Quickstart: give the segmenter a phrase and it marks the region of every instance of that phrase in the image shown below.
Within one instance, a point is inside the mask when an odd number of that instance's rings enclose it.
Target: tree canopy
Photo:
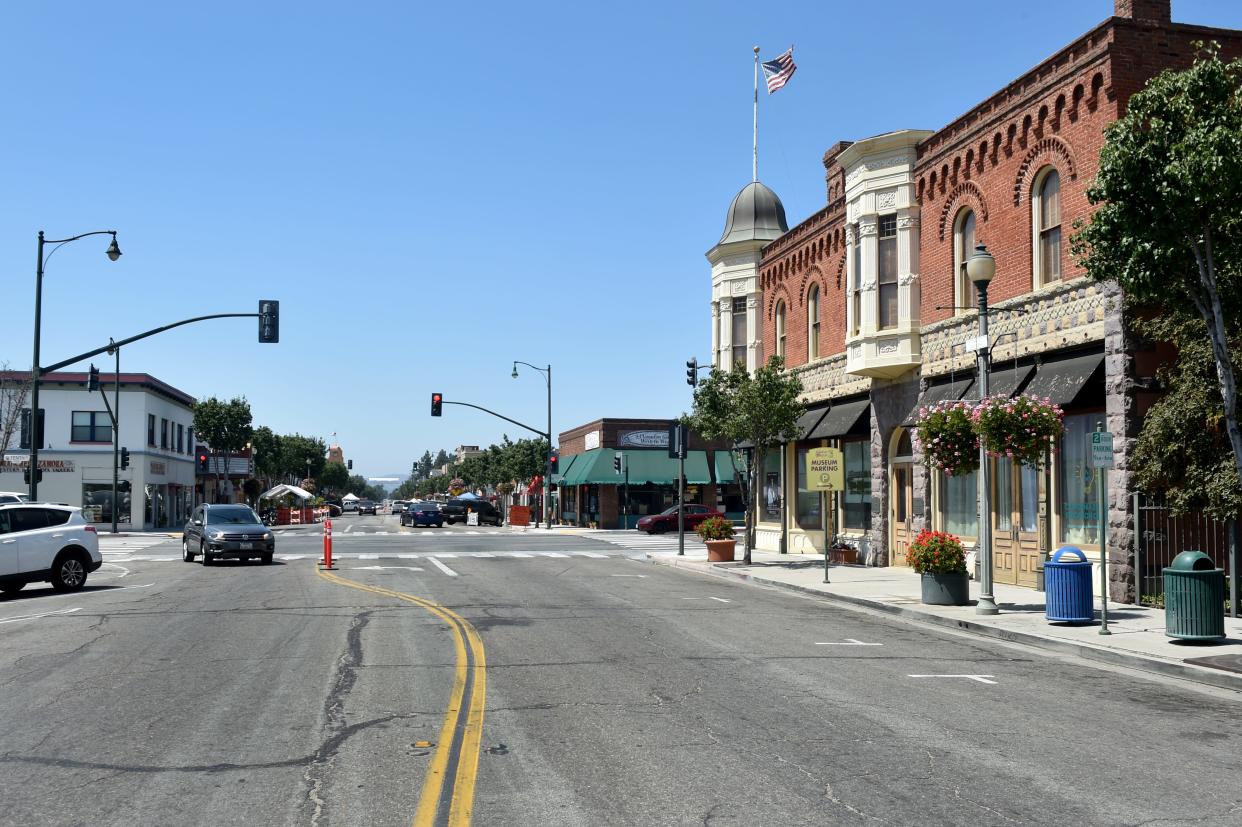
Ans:
[[[214,451],[226,454],[239,451],[246,447],[252,436],[252,416],[249,404],[244,397],[236,397],[226,402],[211,397],[195,404],[193,411],[193,423],[196,435],[208,444]]]

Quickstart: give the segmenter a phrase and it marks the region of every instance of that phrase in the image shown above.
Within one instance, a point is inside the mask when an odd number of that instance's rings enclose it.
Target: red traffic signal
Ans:
[[[198,456],[199,471],[204,472],[208,471],[208,463],[207,465],[208,458],[205,453],[200,453]]]
[[[435,417],[440,417],[442,414],[442,394],[438,393],[433,393],[431,396],[431,415]]]

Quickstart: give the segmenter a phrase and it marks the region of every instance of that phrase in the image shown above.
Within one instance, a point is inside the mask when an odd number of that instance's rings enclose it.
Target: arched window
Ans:
[[[1061,280],[1061,191],[1059,174],[1053,167],[1047,167],[1036,177],[1032,192],[1033,245],[1034,280],[1036,287]]]
[[[776,355],[783,358],[786,354],[785,346],[786,342],[786,311],[784,302],[780,301],[777,305],[775,313]]]
[[[818,285],[812,285],[808,293],[807,306],[808,330],[808,361],[817,358],[819,350],[820,334],[819,302],[820,290]]]
[[[964,209],[959,212],[954,225],[954,257],[956,278],[955,283],[955,299],[956,313],[961,314],[967,312],[964,308],[972,306],[972,299],[974,295],[973,286],[966,272],[966,262],[973,253],[976,242],[976,215],[971,209]]]

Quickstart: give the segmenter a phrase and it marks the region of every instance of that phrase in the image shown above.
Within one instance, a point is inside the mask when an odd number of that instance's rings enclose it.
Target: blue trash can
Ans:
[[[1046,608],[1046,619],[1054,622],[1088,623],[1094,620],[1092,587],[1091,583],[1092,565],[1081,550],[1072,546],[1065,546],[1054,552],[1045,564]]]

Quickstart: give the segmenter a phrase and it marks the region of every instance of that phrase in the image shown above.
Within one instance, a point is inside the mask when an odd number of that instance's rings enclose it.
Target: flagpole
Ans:
[[[754,46],[754,94],[753,117],[753,147],[752,170],[752,181],[757,182],[757,112],[758,90],[759,58],[760,46]]]

